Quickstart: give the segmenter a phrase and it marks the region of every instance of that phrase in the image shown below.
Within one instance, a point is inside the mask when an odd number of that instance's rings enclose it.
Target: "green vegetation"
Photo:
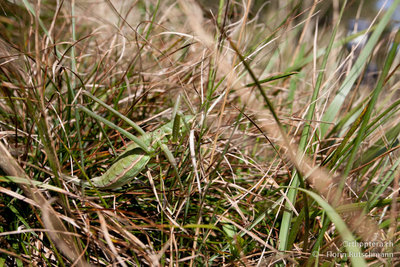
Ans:
[[[356,266],[394,266],[400,263],[398,214],[400,105],[397,80],[399,61],[396,55],[400,41],[400,32],[387,33],[392,17],[400,0],[394,0],[390,8],[380,14],[368,30],[371,34],[360,53],[346,51],[346,43],[359,37],[366,31],[347,36],[343,21],[355,1],[270,1],[186,1],[79,1],[4,1],[0,4],[0,266],[233,266],[332,266],[336,264]],[[377,80],[364,80],[367,67],[373,61],[379,62]]]

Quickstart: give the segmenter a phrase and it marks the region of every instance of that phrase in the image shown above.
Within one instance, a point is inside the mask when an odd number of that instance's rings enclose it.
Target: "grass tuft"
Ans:
[[[367,30],[346,36],[346,21],[354,10],[363,10],[362,1],[215,1],[200,0],[160,1],[30,1],[0,2],[0,266],[256,266],[379,265],[395,266],[400,264],[398,219],[400,104],[397,81],[399,32],[390,32],[393,22],[391,18],[400,0],[394,0],[391,6],[370,19],[374,21]],[[357,39],[364,34],[370,34],[365,46],[346,50],[348,42]],[[376,74],[369,76],[372,66],[377,66]]]

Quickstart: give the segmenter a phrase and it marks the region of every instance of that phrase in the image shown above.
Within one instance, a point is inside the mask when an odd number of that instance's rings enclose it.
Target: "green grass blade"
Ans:
[[[84,94],[93,100],[98,103],[105,108],[126,122],[134,129],[140,134],[142,135],[146,134],[144,130],[139,126],[127,117],[122,114],[105,103],[101,100],[90,93],[86,91],[83,91]]]
[[[348,228],[346,224],[340,216],[331,205],[330,206],[327,202],[314,192],[300,188],[298,189],[306,193],[312,197],[324,210],[331,221],[335,224],[336,228],[340,234],[342,239],[350,244],[357,244],[357,242]],[[348,253],[350,254],[349,256],[352,266],[367,266],[365,259],[361,256],[360,256],[362,252],[358,246],[345,246]],[[354,255],[354,257],[350,256],[350,255]]]
[[[378,99],[378,97],[382,90],[388,76],[390,69],[395,58],[396,52],[397,52],[397,48],[400,42],[400,29],[396,34],[392,47],[388,55],[381,75],[379,79],[376,87],[373,92],[372,97],[367,106],[366,112],[361,124],[360,129],[357,135],[352,148],[350,156],[343,174],[343,177],[347,177],[347,176],[352,168],[355,160],[356,154],[361,143],[364,137],[364,133],[365,133],[373,110]],[[338,199],[340,195],[345,183],[345,179],[342,179],[338,186],[337,197]]]
[[[149,149],[148,144],[145,144],[142,140],[128,132],[120,127],[109,121],[100,116],[86,108],[82,106],[78,106],[78,109],[83,111],[90,116],[102,122],[113,129],[121,133],[131,140],[135,142],[138,145],[147,153],[152,153]]]
[[[288,243],[290,232],[290,228],[292,217],[291,205],[294,205],[296,201],[297,189],[302,182],[299,173],[295,170],[290,186],[287,191],[287,198],[290,203],[286,202],[285,205],[287,211],[284,211],[279,236],[279,250],[284,251],[288,249]],[[301,137],[299,144],[299,153],[303,153],[307,149],[306,147],[310,133],[311,125],[308,123],[312,121],[314,114],[316,105],[316,101],[321,87],[324,75],[324,71],[320,71],[318,75],[317,79],[310,102],[311,103],[305,118],[305,125]],[[332,33],[328,47],[323,59],[321,69],[325,69],[328,61],[329,55],[333,46],[339,24],[347,3],[347,1],[345,1],[342,6],[341,13]]]
[[[326,123],[321,124],[320,129],[320,135],[324,137],[330,126],[328,123],[333,122],[336,116],[341,108],[344,101],[353,86],[353,85],[363,70],[363,66],[367,64],[369,56],[371,55],[383,31],[384,31],[397,7],[400,3],[400,0],[394,0],[394,1],[385,14],[379,22],[376,28],[369,39],[366,45],[361,52],[345,80],[340,88],[338,93],[333,100],[323,116],[322,121]]]

